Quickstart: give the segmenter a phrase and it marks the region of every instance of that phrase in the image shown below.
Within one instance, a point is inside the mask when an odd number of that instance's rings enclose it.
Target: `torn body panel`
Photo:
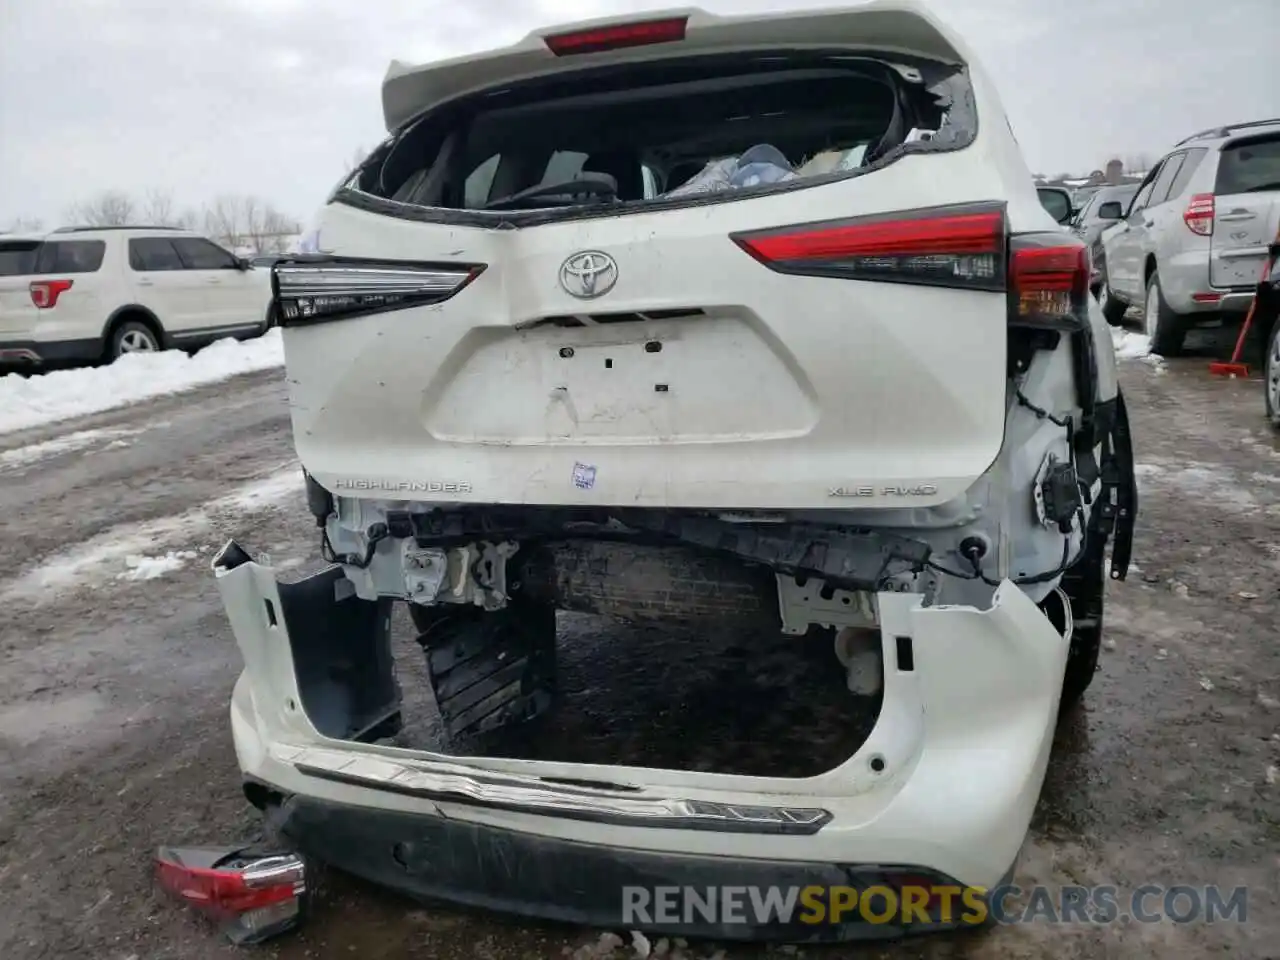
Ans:
[[[905,864],[976,885],[993,885],[1004,875],[1018,852],[1039,791],[1052,739],[1068,643],[1024,592],[1006,581],[997,588],[988,607],[926,606],[921,595],[883,591],[876,595],[886,663],[882,712],[869,738],[848,761],[819,776],[799,779],[481,757],[459,758],[362,742],[323,731],[361,727],[360,714],[335,723],[333,703],[359,703],[353,690],[320,698],[330,712],[319,723],[311,714],[320,663],[300,667],[295,658],[326,647],[311,638],[325,623],[350,622],[352,644],[375,644],[379,628],[378,604],[336,589],[333,569],[296,584],[283,584],[232,544],[215,561],[218,585],[247,665],[233,696],[232,721],[238,757],[245,777],[268,788],[275,799],[338,804],[354,822],[377,811],[466,823],[477,835],[510,831],[547,841],[646,851],[677,869],[683,856],[857,864]],[[326,849],[322,831],[298,839],[321,856],[342,859],[343,849]],[[299,618],[292,597],[310,596],[315,614]],[[556,916],[556,904],[531,905],[538,915]],[[389,696],[379,712],[392,716],[397,702]],[[390,676],[377,689],[394,691]],[[456,898],[481,894],[459,888]],[[337,863],[360,872],[360,862]]]

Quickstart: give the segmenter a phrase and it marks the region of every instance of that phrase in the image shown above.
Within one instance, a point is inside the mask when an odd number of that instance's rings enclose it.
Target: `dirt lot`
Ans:
[[[228,694],[240,664],[207,567],[212,550],[231,534],[296,571],[312,566],[318,546],[292,458],[282,384],[278,373],[253,375],[215,388],[37,432],[0,438],[0,880],[0,956],[7,958],[215,958],[235,955],[192,916],[151,892],[147,857],[157,843],[203,843],[252,837],[257,819],[241,797],[226,717]],[[1280,481],[1280,444],[1262,422],[1258,384],[1210,380],[1199,358],[1170,364],[1163,372],[1141,362],[1124,366],[1144,496],[1135,556],[1139,571],[1110,588],[1108,648],[1083,708],[1064,722],[1017,883],[1112,884],[1129,891],[1145,883],[1249,885],[1248,923],[1058,926],[1036,924],[892,945],[799,950],[808,957],[1041,958],[1280,957]],[[314,921],[302,932],[254,951],[265,958],[557,957],[598,940],[601,932],[537,925],[409,902],[349,879],[327,875]],[[687,762],[715,763],[714,749],[752,743],[762,756],[796,750],[784,732],[806,701],[785,671],[736,671],[748,677],[734,696],[755,707],[727,731],[718,711],[702,711],[679,725],[662,718],[648,736],[625,739],[621,762],[651,762],[655,742],[697,744]],[[706,674],[669,669],[649,691],[618,683],[594,709],[620,718],[705,701]],[[579,648],[649,644],[656,660],[675,659],[681,638],[568,618],[563,627]],[[129,556],[179,551],[164,576]],[[752,664],[757,643],[712,638]],[[727,949],[729,958],[784,953],[763,947]],[[683,955],[709,958],[721,945],[693,943]]]

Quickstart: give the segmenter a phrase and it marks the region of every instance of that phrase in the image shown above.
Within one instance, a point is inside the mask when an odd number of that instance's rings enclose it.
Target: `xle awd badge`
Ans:
[[[938,488],[931,484],[910,486],[888,486],[881,488],[866,486],[849,487],[839,486],[829,488],[828,496],[842,498],[899,497],[933,496],[937,494]]]
[[[607,254],[599,251],[586,251],[574,254],[564,261],[560,269],[559,280],[562,287],[568,294],[579,299],[593,299],[608,293],[616,283],[618,278],[618,268],[613,258]]]

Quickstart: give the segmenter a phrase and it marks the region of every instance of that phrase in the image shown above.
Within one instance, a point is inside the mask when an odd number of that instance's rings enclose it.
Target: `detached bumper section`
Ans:
[[[907,874],[937,883],[991,889],[1007,877],[1025,836],[1048,763],[1068,644],[1016,585],[1002,584],[990,609],[922,606],[918,594],[879,594],[885,664],[884,703],[874,731],[852,758],[826,774],[803,780],[475,757],[465,759],[363,743],[398,727],[399,696],[389,661],[389,604],[358,600],[336,567],[297,583],[283,584],[232,542],[214,560],[218,586],[246,665],[233,694],[230,720],[245,784],[278,800],[281,830],[301,851],[359,876],[408,893],[573,923],[616,927],[624,920],[625,889],[665,887],[868,887]],[[735,923],[686,917],[678,924],[631,922],[634,927],[722,938],[857,939],[939,928],[937,923],[903,929],[894,923]],[[360,675],[352,683],[334,665]]]

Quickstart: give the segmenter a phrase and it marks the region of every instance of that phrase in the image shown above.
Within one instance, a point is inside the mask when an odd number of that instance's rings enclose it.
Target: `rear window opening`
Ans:
[[[105,254],[105,242],[100,240],[60,240],[56,241],[18,240],[14,241],[0,241],[0,275],[5,277],[55,274],[75,274],[96,272],[101,268]]]
[[[435,212],[445,220],[451,212],[505,218],[608,214],[642,206],[707,202],[825,182],[878,169],[907,152],[958,149],[972,142],[976,127],[965,69],[896,55],[893,63],[848,53],[720,56],[604,68],[516,84],[438,108],[412,123],[375,152],[336,195],[351,203],[374,197]]]
[[[1270,135],[1231,143],[1222,149],[1215,188],[1216,195],[1229,195],[1255,192],[1280,191],[1280,136]]]
[[[42,247],[36,265],[36,272],[40,274],[61,273],[95,273],[101,268],[105,254],[105,242],[101,240],[62,240],[45,242]]]
[[[37,256],[40,246],[40,240],[2,240],[0,244],[0,277],[28,276],[34,273]]]

